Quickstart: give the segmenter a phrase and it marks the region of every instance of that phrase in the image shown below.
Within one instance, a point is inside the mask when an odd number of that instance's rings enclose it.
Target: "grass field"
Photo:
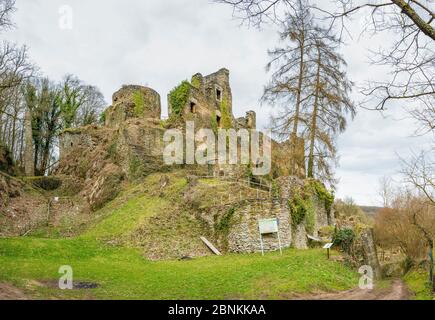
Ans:
[[[25,289],[26,293],[36,298],[65,298],[130,299],[271,299],[288,298],[294,293],[304,293],[316,290],[343,290],[355,287],[358,283],[358,275],[353,271],[338,263],[327,260],[322,250],[313,250],[301,251],[289,249],[281,256],[277,253],[270,253],[263,257],[259,254],[214,256],[185,261],[165,261],[153,262],[145,260],[136,249],[103,246],[99,242],[82,239],[67,240],[26,238],[27,239],[0,239],[0,281],[8,282]],[[42,285],[49,282],[55,284],[59,280],[58,268],[63,265],[69,265],[73,268],[75,281],[88,281],[98,283],[99,288],[88,290],[61,290]]]
[[[428,282],[428,273],[426,270],[418,269],[417,270],[413,270],[408,273],[404,278],[404,280],[409,288],[414,294],[414,299],[419,300],[431,300],[435,299],[435,296],[431,293],[430,288]]]
[[[173,176],[162,197],[158,191],[160,175],[152,175],[146,179],[146,183],[129,188],[113,201],[94,214],[92,219],[86,222],[86,228],[78,227],[75,238],[61,238],[59,229],[38,231],[28,237],[0,239],[0,282],[10,283],[24,290],[27,295],[34,298],[80,299],[84,298],[107,299],[286,299],[297,293],[306,293],[319,290],[326,291],[351,289],[358,285],[359,274],[340,263],[327,260],[323,249],[302,250],[286,249],[281,257],[276,251],[263,257],[259,254],[211,256],[187,260],[173,260],[151,261],[144,257],[144,247],[134,247],[130,240],[132,234],[142,226],[147,225],[152,217],[163,216],[173,220],[176,214],[174,203],[179,203],[186,184],[186,179]],[[178,215],[176,229],[180,235],[168,244],[164,242],[169,235],[159,236],[157,228],[149,229],[157,236],[148,241],[161,242],[162,250],[169,245],[180,246],[195,239],[203,247],[194,231],[194,226],[183,220]],[[57,285],[60,276],[58,269],[64,265],[71,265],[75,282],[91,282],[99,284],[97,289],[75,290],[58,290]]]

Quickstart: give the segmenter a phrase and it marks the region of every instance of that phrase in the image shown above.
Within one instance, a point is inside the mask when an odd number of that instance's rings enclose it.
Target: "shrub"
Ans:
[[[232,218],[233,217],[235,212],[235,208],[233,207],[231,207],[223,216],[217,224],[216,223],[215,230],[217,231],[226,234],[228,233],[231,226],[231,222]]]
[[[340,246],[343,251],[347,253],[350,253],[352,245],[355,239],[355,234],[353,230],[349,228],[345,228],[339,230],[334,233],[333,240],[334,245]]]

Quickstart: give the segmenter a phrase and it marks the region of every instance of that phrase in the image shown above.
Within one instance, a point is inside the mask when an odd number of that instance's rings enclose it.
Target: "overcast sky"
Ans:
[[[188,79],[198,71],[205,75],[224,67],[229,69],[233,95],[233,109],[236,116],[244,116],[247,110],[257,110],[259,126],[264,127],[268,122],[269,106],[258,107],[264,84],[269,80],[264,67],[267,62],[267,50],[277,45],[277,34],[274,26],[267,26],[261,31],[240,26],[240,21],[232,19],[232,9],[226,6],[214,4],[207,0],[60,0],[17,0],[17,12],[13,15],[17,28],[2,35],[18,44],[25,44],[29,47],[31,59],[39,66],[42,73],[54,80],[60,80],[66,73],[72,73],[88,83],[98,86],[110,104],[112,94],[124,84],[138,84],[150,86],[161,94],[164,114],[166,114],[166,94],[183,79]],[[405,157],[413,150],[417,151],[430,141],[427,137],[413,137],[415,125],[397,105],[383,114],[372,111],[360,110],[356,118],[339,140],[340,167],[336,171],[340,181],[337,194],[339,198],[352,197],[361,205],[377,205],[381,202],[377,192],[379,178],[387,174],[400,181],[398,155]],[[388,70],[369,66],[367,48],[376,49],[380,44],[388,43],[389,34],[375,38],[364,37],[358,40],[349,40],[343,52],[348,63],[348,72],[351,80],[359,84],[368,79],[382,79]],[[73,15],[73,30],[59,28],[60,8],[65,5],[71,6]],[[355,19],[350,30],[358,31],[362,20]],[[355,100],[361,98],[355,93]]]

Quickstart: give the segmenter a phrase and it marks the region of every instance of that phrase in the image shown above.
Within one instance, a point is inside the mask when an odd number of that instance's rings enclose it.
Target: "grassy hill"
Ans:
[[[43,226],[26,237],[0,239],[0,282],[12,283],[34,298],[50,298],[145,299],[270,299],[289,298],[294,294],[322,290],[345,290],[357,286],[359,275],[353,270],[338,262],[327,260],[324,250],[314,249],[303,251],[291,249],[284,250],[282,257],[277,251],[263,256],[259,254],[212,256],[198,237],[206,232],[191,215],[181,198],[192,193],[182,173],[169,175],[170,181],[163,191],[159,187],[160,174],[149,176],[143,183],[131,186],[103,208],[85,219],[81,215],[52,226]],[[70,265],[74,273],[74,281],[96,283],[99,287],[92,289],[71,290],[62,291],[57,288],[59,266]],[[220,189],[227,191],[232,189],[231,184],[208,180],[199,182],[195,190],[200,201],[194,205],[200,207],[208,204]],[[174,259],[194,251],[198,258],[185,260]],[[75,236],[67,238],[63,235],[66,229]],[[163,256],[170,260],[152,261]]]

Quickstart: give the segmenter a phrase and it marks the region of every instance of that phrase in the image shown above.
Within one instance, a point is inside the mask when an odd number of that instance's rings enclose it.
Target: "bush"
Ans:
[[[343,251],[347,253],[351,252],[352,245],[355,239],[355,234],[353,230],[349,228],[345,228],[339,230],[334,233],[333,240],[334,245],[340,246]]]

